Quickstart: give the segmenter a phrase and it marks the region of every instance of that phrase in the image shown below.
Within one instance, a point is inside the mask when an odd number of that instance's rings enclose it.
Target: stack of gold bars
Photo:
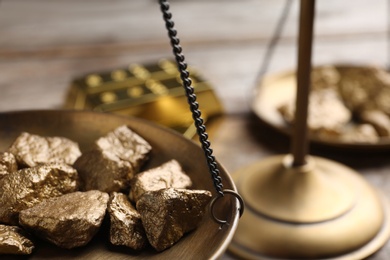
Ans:
[[[161,124],[178,131],[188,138],[192,138],[196,132],[193,122],[192,116],[189,108],[178,70],[174,61],[162,59],[155,63],[147,64],[132,64],[125,68],[107,72],[89,74],[83,77],[74,80],[70,88],[66,102],[66,108],[82,110],[92,110],[104,112],[110,112],[122,115],[140,117]],[[202,113],[202,117],[205,121],[222,113],[222,106],[209,83],[190,67],[188,69],[190,73],[194,88]]]

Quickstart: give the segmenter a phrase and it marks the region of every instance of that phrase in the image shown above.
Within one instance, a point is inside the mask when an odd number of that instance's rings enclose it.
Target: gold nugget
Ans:
[[[372,125],[375,129],[379,136],[384,137],[390,137],[390,118],[383,112],[379,110],[367,110],[362,112],[361,112],[359,116],[362,122],[365,123]]]
[[[71,166],[81,154],[78,144],[64,137],[44,137],[37,135],[35,135],[24,132],[16,139],[9,149],[9,152],[15,155],[18,164],[22,167],[31,167],[48,163],[65,163]]]
[[[121,245],[126,246],[135,250],[139,250],[145,247],[147,241],[145,232],[142,224],[140,215],[129,201],[126,195],[121,193],[113,192],[110,197],[110,200],[108,206],[108,210],[110,218],[110,242],[115,245]]]
[[[184,173],[179,163],[175,160],[172,160],[165,163],[160,166],[146,171],[138,174],[134,177],[131,183],[131,187],[129,195],[130,199],[136,202],[146,191],[153,191],[165,188],[189,188],[192,184],[190,177]]]
[[[390,116],[390,73],[375,67],[367,67],[365,68],[361,68],[357,70],[353,68],[343,70],[343,76],[341,79],[339,89],[341,95],[347,107],[355,113],[359,113],[366,110],[379,110]]]
[[[346,142],[367,143],[375,143],[379,141],[379,137],[373,126],[369,124],[358,124],[360,125],[353,126],[345,129],[344,133],[340,136],[340,140]]]
[[[26,233],[18,226],[14,226],[0,225],[0,254],[7,254],[24,255],[31,254],[34,248],[34,244],[28,237]]]
[[[134,171],[138,172],[143,163],[148,159],[148,155],[152,148],[149,143],[136,133],[126,126],[120,126],[113,131],[108,133],[106,136],[99,138],[96,142],[96,146],[101,150],[114,155],[122,160],[130,162]]]
[[[333,89],[329,88],[330,89],[321,89],[312,91],[309,98],[310,100],[309,104],[308,125],[309,129],[313,132],[324,130],[332,130],[340,127],[344,125],[350,121],[352,116],[350,111],[345,107],[340,98],[337,92]],[[279,107],[279,111],[287,122],[293,123],[294,119],[295,111],[295,103],[291,99],[289,102]]]
[[[186,233],[196,228],[202,219],[205,212],[205,207],[211,199],[211,192],[202,190],[193,190],[168,188],[155,191],[146,192],[137,202],[136,207],[140,214],[145,231],[149,242],[157,251],[161,251],[170,247],[174,244]]]
[[[17,171],[18,169],[17,163],[15,158],[13,154],[8,152],[2,152],[4,153],[0,153],[0,179],[4,177],[6,175],[13,172]]]
[[[75,162],[74,166],[78,171],[83,182],[85,190],[98,190],[107,192],[120,191],[128,188],[133,177],[139,170],[142,165],[148,158],[148,154],[151,150],[151,146],[141,137],[126,126],[122,126],[109,133],[104,137],[99,138],[95,144],[95,148],[90,151],[85,153]]]
[[[77,192],[71,193],[58,197],[49,199],[35,206],[20,212],[20,224],[27,229],[39,237],[48,241],[60,247],[69,249],[86,245],[93,237],[97,232],[102,223],[106,211],[109,198],[109,194],[98,191],[89,191],[87,192]]]
[[[49,165],[42,165],[30,168],[25,168],[13,173],[7,175],[0,180],[0,223],[15,225],[18,225],[18,216],[20,211],[33,206],[49,198],[58,196],[78,190],[78,175],[76,170],[70,166],[65,164],[51,164]]]

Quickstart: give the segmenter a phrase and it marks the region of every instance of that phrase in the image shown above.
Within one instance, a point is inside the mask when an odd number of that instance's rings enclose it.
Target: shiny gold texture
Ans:
[[[172,246],[186,233],[196,228],[200,223],[205,212],[205,208],[211,199],[211,192],[202,190],[190,190],[169,188],[156,191],[147,192],[136,202],[136,207],[140,214],[142,221],[149,243],[158,251],[164,250]]]
[[[101,225],[106,212],[109,194],[98,191],[89,191],[87,192],[75,192],[49,199],[34,206],[20,212],[20,224],[25,228],[39,237],[48,241],[60,247],[69,249],[86,245],[98,231]]]
[[[216,193],[205,163],[198,163],[205,160],[203,151],[198,145],[179,134],[153,123],[137,118],[119,116],[112,114],[87,111],[55,111],[20,111],[0,113],[0,150],[5,151],[18,135],[24,131],[43,136],[62,136],[78,142],[82,152],[88,151],[94,144],[97,139],[120,126],[126,125],[139,134],[153,146],[149,160],[144,166],[144,170],[154,168],[174,158],[178,161],[192,181],[194,189],[209,190],[216,197]],[[103,259],[108,260],[127,259],[131,260],[146,259],[217,259],[222,256],[231,240],[239,219],[239,202],[226,195],[226,199],[218,200],[218,205],[215,209],[215,213],[227,220],[229,224],[220,229],[211,216],[206,214],[197,228],[187,234],[171,248],[157,253],[153,248],[147,247],[139,252],[135,252],[118,247],[108,245],[109,241],[108,235],[101,231],[83,248],[72,250],[63,249],[41,240],[36,246],[37,250],[28,258],[32,260],[59,258],[66,260],[81,259]],[[218,167],[225,189],[236,190],[234,183],[225,168],[220,163]]]
[[[145,83],[146,87],[153,93],[157,95],[164,95],[168,93],[168,90],[164,85],[157,81],[150,79],[148,79]]]
[[[21,255],[26,255],[31,254],[34,249],[34,245],[24,230],[17,226],[9,226],[0,224],[0,255],[4,254]]]
[[[99,138],[96,142],[96,146],[99,150],[104,151],[111,153],[119,158],[130,162],[134,170],[138,172],[142,165],[148,158],[149,153],[152,149],[151,145],[143,138],[138,134],[125,125],[113,129],[115,130],[109,132],[104,136]]]
[[[111,74],[112,79],[115,81],[120,81],[124,80],[127,76],[126,72],[123,70],[114,70]]]
[[[95,74],[92,74],[87,76],[85,81],[86,81],[87,86],[91,87],[95,87],[101,84],[102,83],[102,79],[99,75]]]
[[[117,97],[115,93],[111,92],[103,92],[100,96],[100,98],[103,104],[104,103],[111,103],[117,100]]]
[[[150,191],[154,191],[159,190],[165,188],[189,188],[192,184],[191,180],[188,175],[184,173],[179,163],[175,160],[171,160],[158,167],[142,172],[138,174],[132,179],[131,183],[131,187],[129,196],[131,200],[136,202],[145,192]]]
[[[74,80],[71,85],[68,94],[65,106],[67,108],[92,110],[115,113],[126,116],[134,116],[144,118],[158,123],[171,128],[183,134],[187,137],[192,138],[196,133],[193,129],[193,121],[177,67],[176,62],[169,60],[159,60],[158,62],[147,64],[131,64],[128,69],[118,69],[111,72],[105,72],[98,74],[91,74]],[[222,114],[222,104],[216,96],[211,85],[196,71],[189,66],[188,70],[190,73],[198,103],[200,104],[203,118],[205,120]],[[97,82],[92,88],[88,83],[91,76],[93,82]],[[100,81],[93,78],[98,77]]]
[[[159,61],[158,64],[166,73],[171,74],[177,74],[178,70],[177,69],[177,65],[173,62],[169,60],[163,59]]]
[[[113,192],[110,196],[110,200],[108,206],[108,211],[110,219],[110,242],[114,245],[121,245],[137,250],[143,249],[146,245],[147,241],[146,235],[142,224],[140,215],[129,201],[126,195],[122,193]]]
[[[106,192],[118,191],[126,189],[129,185],[130,180],[134,174],[130,162],[121,160],[117,157],[112,156],[110,153],[94,149],[83,153],[83,155],[75,162],[74,166],[79,173],[82,184],[81,190],[100,190]]]
[[[58,196],[78,190],[78,175],[75,169],[65,164],[52,164],[48,165],[43,165],[30,168],[25,168],[13,173],[7,175],[0,180],[0,222],[13,225],[18,225],[18,220],[19,212],[25,209],[33,206],[49,198]]]
[[[351,169],[338,163],[318,157],[310,157],[308,164],[298,167],[291,167],[292,157],[283,155],[271,157],[262,161],[248,166],[233,175],[239,191],[246,203],[246,210],[243,215],[229,249],[234,253],[246,259],[362,259],[373,253],[382,246],[390,235],[388,204],[377,191],[372,188],[364,179]]]
[[[86,152],[75,162],[74,166],[78,171],[85,190],[99,190],[107,192],[118,191],[123,190],[128,188],[133,177],[148,158],[148,155],[152,148],[149,143],[140,136],[131,130],[126,126],[121,126],[108,133],[104,136],[95,141],[95,146]]]
[[[129,66],[129,70],[138,78],[145,80],[149,78],[150,78],[150,73],[144,66],[135,64],[133,64]]]
[[[137,98],[140,97],[144,94],[144,90],[141,87],[137,86],[133,86],[135,87],[130,87],[127,91],[128,96],[133,98]]]
[[[10,173],[14,172],[18,170],[18,166],[15,158],[13,154],[8,152],[0,152],[0,179],[6,175]]]
[[[8,151],[12,153],[15,157],[19,166],[24,167],[31,167],[48,163],[65,163],[71,166],[81,154],[81,152],[77,143],[69,139],[62,137],[45,137],[24,132],[20,134],[9,148]]]

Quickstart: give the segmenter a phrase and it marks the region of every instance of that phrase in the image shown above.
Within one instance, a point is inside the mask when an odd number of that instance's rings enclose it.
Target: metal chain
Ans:
[[[265,50],[265,53],[263,58],[259,72],[256,78],[256,85],[260,83],[264,76],[267,72],[269,66],[274,52],[280,38],[283,32],[284,27],[288,18],[293,2],[292,0],[286,0],[282,11],[278,20],[272,36]]]
[[[217,192],[220,196],[224,196],[222,180],[219,174],[219,171],[217,167],[217,164],[213,155],[213,151],[210,146],[210,142],[208,140],[208,136],[201,114],[194,90],[187,67],[178,36],[172,19],[172,15],[169,10],[170,6],[167,0],[159,0],[160,5],[163,16],[168,34],[181,78],[186,94],[192,115],[197,131],[202,148],[205,154],[209,170],[214,183],[214,186]]]

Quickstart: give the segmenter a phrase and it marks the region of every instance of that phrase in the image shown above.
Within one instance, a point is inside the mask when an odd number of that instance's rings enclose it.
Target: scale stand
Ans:
[[[384,245],[390,236],[389,205],[385,198],[354,170],[336,162],[319,157],[307,156],[308,139],[307,120],[311,65],[311,57],[315,0],[301,0],[300,9],[300,24],[298,58],[297,85],[298,85],[294,129],[292,140],[291,155],[274,156],[239,170],[233,177],[240,193],[246,204],[246,210],[241,219],[229,248],[231,252],[245,259],[362,259],[372,254]]]

